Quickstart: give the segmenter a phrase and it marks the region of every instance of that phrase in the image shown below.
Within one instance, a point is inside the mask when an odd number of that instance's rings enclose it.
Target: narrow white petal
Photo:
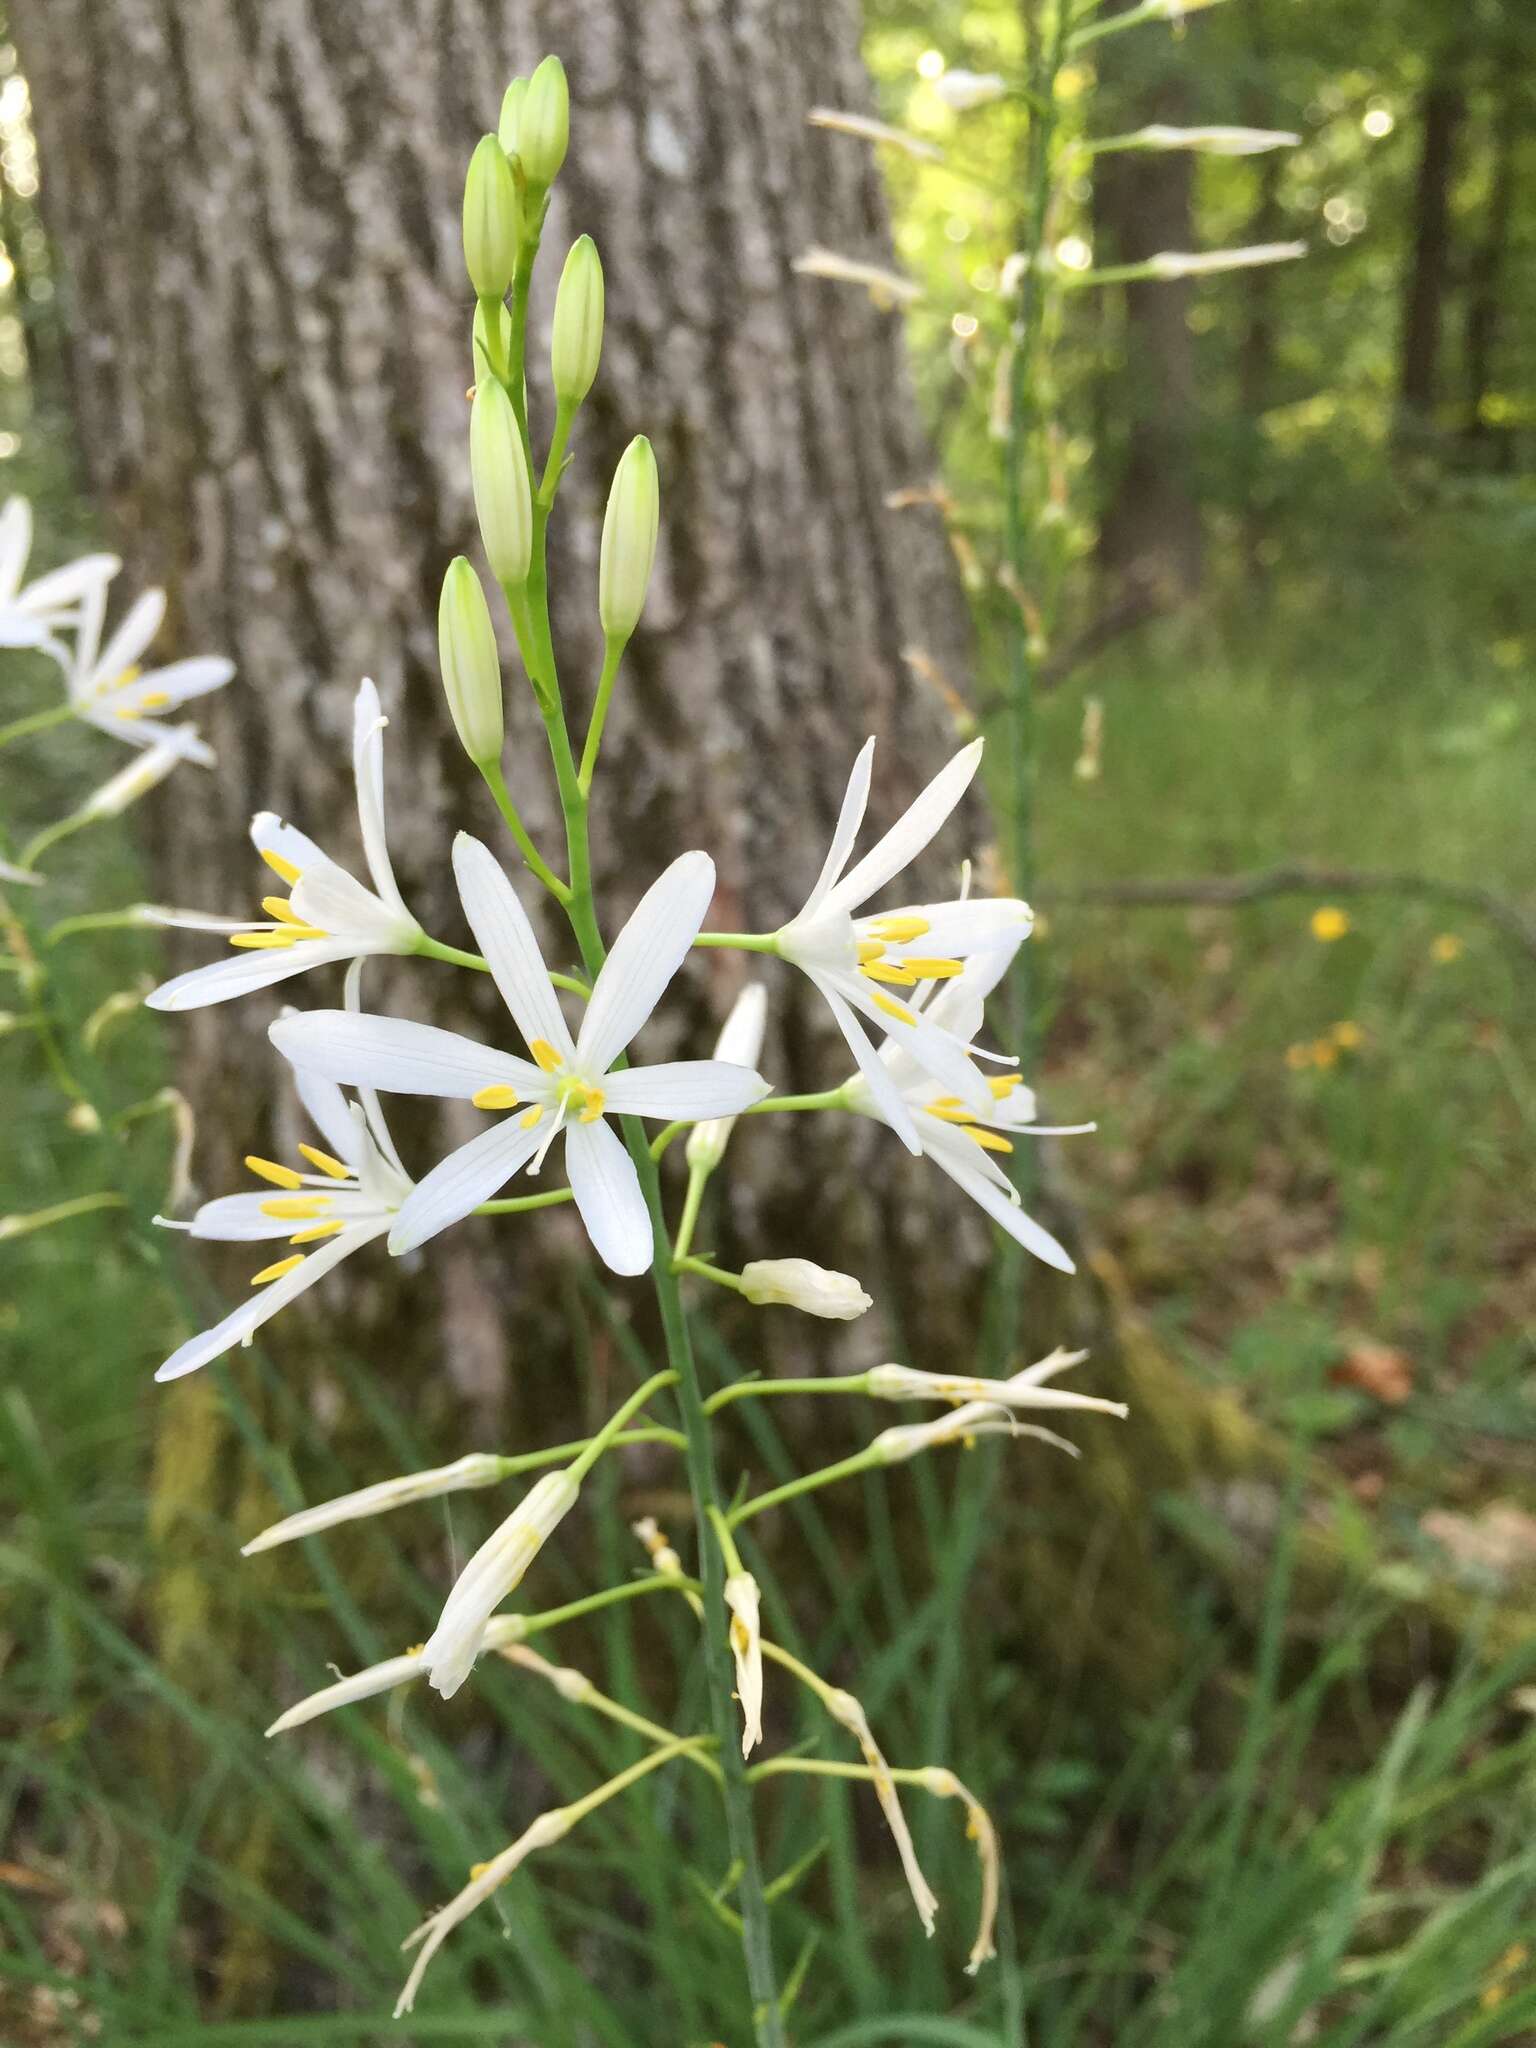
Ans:
[[[838,980],[839,990],[850,1003],[891,1038],[900,1053],[907,1055],[920,1068],[979,1115],[989,1115],[995,1106],[986,1079],[974,1065],[964,1045],[920,1011],[911,1012],[914,1022],[904,1024],[885,1014],[876,1000],[873,987],[856,976]]]
[[[492,1199],[530,1156],[541,1138],[539,1130],[525,1131],[516,1115],[489,1128],[449,1155],[425,1176],[400,1208],[388,1244],[395,1256],[412,1250],[470,1214],[482,1202]]]
[[[450,1031],[404,1019],[334,1010],[309,1011],[278,1019],[268,1028],[271,1041],[290,1062],[338,1083],[398,1093],[467,1100],[487,1086],[504,1082],[525,1095],[529,1087],[543,1089],[545,1077],[528,1063]]]
[[[221,1003],[273,985],[315,967],[351,958],[357,947],[352,940],[302,941],[289,948],[253,949],[187,972],[160,985],[145,998],[146,1006],[160,1011],[181,1012]]]
[[[200,1239],[233,1242],[254,1242],[284,1238],[306,1227],[305,1221],[277,1219],[263,1213],[267,1201],[280,1198],[281,1191],[273,1186],[261,1192],[249,1192],[218,1198],[200,1206],[187,1226],[191,1236]],[[328,1219],[317,1215],[312,1221],[317,1223]]]
[[[78,705],[88,691],[95,673],[96,656],[107,604],[107,583],[103,581],[91,585],[83,597],[75,637],[75,661],[69,680],[69,694]]]
[[[949,817],[973,779],[981,758],[983,743],[979,738],[963,749],[943,768],[885,835],[831,891],[826,908],[849,912],[881,889],[926,847]]]
[[[353,753],[358,811],[366,861],[378,895],[390,911],[403,919],[410,919],[397,885],[387,846],[383,778],[383,734],[386,723],[374,683],[365,677],[355,699]]]
[[[425,1669],[424,1657],[419,1653],[398,1656],[369,1667],[308,1696],[287,1709],[264,1732],[269,1737],[290,1730],[330,1711],[395,1688],[419,1677]]]
[[[223,657],[194,657],[151,670],[129,691],[121,693],[125,697],[147,694],[166,697],[175,705],[210,693],[226,685],[235,675],[235,663]]]
[[[852,1009],[831,983],[814,975],[814,982],[826,1000],[870,1089],[878,1115],[898,1136],[909,1151],[915,1154],[922,1150],[910,1109]]]
[[[294,1270],[258,1289],[214,1329],[188,1340],[156,1371],[155,1380],[167,1382],[185,1375],[216,1359],[240,1343],[355,1250],[383,1233],[387,1219],[380,1219],[320,1243]]]
[[[566,1164],[574,1198],[594,1247],[611,1270],[622,1275],[635,1275],[650,1269],[654,1251],[654,1234],[636,1170],[621,1140],[601,1118],[590,1124],[573,1123],[566,1132]]]
[[[850,776],[831,843],[820,874],[799,916],[810,917],[824,902],[849,859],[865,814],[871,779],[875,740],[872,736],[860,750]]]
[[[95,677],[98,682],[110,684],[126,669],[137,662],[158,631],[164,617],[166,602],[164,590],[150,589],[142,594],[130,608],[102,649],[95,663]]]
[[[193,725],[166,726],[153,718],[119,717],[106,708],[111,700],[103,700],[97,707],[86,701],[78,707],[78,715],[110,737],[136,747],[163,749],[204,766],[212,766],[217,758]]]
[[[508,877],[487,846],[467,834],[459,833],[453,847],[453,865],[465,914],[503,999],[527,1044],[543,1039],[567,1060],[573,1057],[574,1046],[529,919]]]
[[[407,949],[409,940],[400,919],[376,895],[326,855],[305,867],[293,887],[291,899],[294,913],[310,925],[330,933],[356,933]]]
[[[309,868],[335,865],[316,843],[297,828],[286,823],[275,813],[263,810],[252,817],[249,835],[258,853],[272,852],[302,871]]]
[[[363,1151],[357,1124],[349,1104],[339,1085],[311,1070],[295,1069],[295,1085],[301,1104],[335,1158],[357,1170]]]
[[[641,1029],[688,953],[704,921],[715,886],[715,866],[707,854],[697,851],[682,855],[652,884],[619,934],[598,977],[577,1037],[577,1068],[590,1075],[603,1074]]]
[[[1032,909],[1020,899],[975,897],[935,903],[913,905],[878,913],[878,918],[915,916],[924,920],[930,929],[908,945],[889,948],[890,956],[900,959],[906,952],[929,956],[949,956],[965,959],[1002,948],[1004,967],[1033,928]]]
[[[32,535],[32,515],[29,501],[19,494],[8,497],[0,514],[0,602],[8,602],[19,590],[30,552]]]
[[[608,1113],[688,1120],[735,1115],[771,1092],[770,1085],[750,1069],[719,1060],[698,1060],[657,1064],[608,1074],[603,1087]]]
[[[1000,1188],[992,1184],[981,1172],[952,1160],[946,1150],[929,1147],[929,1156],[1010,1235],[1027,1250],[1050,1266],[1069,1274],[1076,1272],[1075,1264],[1063,1246]]]
[[[135,921],[157,928],[192,930],[224,934],[266,929],[266,919],[241,919],[170,906],[148,904],[135,906]]]
[[[83,598],[94,585],[105,586],[121,567],[119,557],[97,552],[46,574],[29,585],[22,595],[22,604],[34,614],[50,614]]]

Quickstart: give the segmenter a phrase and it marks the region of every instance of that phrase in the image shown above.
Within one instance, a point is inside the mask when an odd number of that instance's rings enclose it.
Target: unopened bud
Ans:
[[[498,379],[487,377],[477,383],[470,424],[470,458],[472,487],[485,552],[493,574],[503,584],[522,585],[529,574],[532,545],[532,496],[524,445],[510,398]]]
[[[513,79],[506,88],[499,117],[498,138],[501,148],[509,158],[518,153],[519,134],[521,111],[528,92],[528,79],[518,76]]]
[[[599,365],[604,327],[604,280],[600,258],[591,237],[583,234],[570,249],[562,274],[554,313],[551,356],[553,388],[558,401],[572,407],[580,404],[592,386]]]
[[[516,149],[530,186],[542,189],[552,184],[566,157],[569,135],[569,91],[564,67],[555,55],[545,57],[533,72],[519,110],[515,113]]]
[[[471,761],[486,763],[500,759],[504,737],[502,676],[493,627],[480,579],[469,561],[460,555],[450,564],[442,586],[438,622],[440,668],[444,689],[459,738]]]
[[[518,200],[508,158],[496,136],[486,134],[476,146],[466,176],[463,205],[463,243],[466,266],[475,291],[481,298],[499,300],[504,296],[513,279],[518,253]]]
[[[659,517],[659,486],[654,454],[649,441],[641,435],[632,440],[618,464],[608,498],[600,551],[599,610],[604,634],[611,639],[628,640],[642,613],[654,561]]]
[[[116,817],[165,779],[186,756],[177,745],[162,743],[148,749],[88,795],[74,816],[82,822]]]
[[[762,1049],[767,1015],[767,990],[762,982],[748,982],[737,997],[718,1038],[713,1056],[717,1060],[755,1070]],[[721,1162],[736,1118],[709,1118],[693,1126],[686,1142],[686,1158],[690,1169],[713,1172]]]
[[[854,1277],[821,1267],[810,1261],[795,1258],[751,1262],[742,1270],[742,1294],[754,1305],[784,1304],[821,1318],[852,1321],[863,1315],[874,1303]]]

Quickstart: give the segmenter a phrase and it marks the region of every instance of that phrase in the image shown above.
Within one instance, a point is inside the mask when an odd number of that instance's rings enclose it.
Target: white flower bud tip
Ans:
[[[477,383],[470,424],[470,461],[472,486],[484,549],[493,574],[504,584],[519,586],[528,578],[532,547],[532,495],[524,446],[510,398],[498,379],[483,376]]]
[[[965,112],[999,100],[1007,90],[1006,80],[997,73],[978,73],[962,69],[947,70],[931,81],[931,90],[954,112]]]
[[[632,440],[618,464],[608,498],[601,543],[599,575],[599,611],[603,632],[611,639],[628,640],[642,614],[654,561],[659,519],[659,481],[651,442],[641,435]]]
[[[470,562],[460,555],[450,564],[442,586],[438,622],[440,668],[445,692],[459,738],[469,758],[479,764],[500,760],[504,738],[502,675],[494,631],[481,582]]]
[[[859,1318],[873,1305],[873,1301],[855,1278],[802,1259],[752,1261],[742,1270],[742,1294],[754,1305],[782,1304],[822,1318],[849,1321]]]
[[[162,744],[148,749],[88,795],[75,815],[83,819],[101,820],[118,816],[165,779],[186,756],[176,745]]]
[[[528,92],[528,79],[519,76],[513,78],[506,88],[499,117],[498,140],[503,151],[509,158],[518,154],[519,133],[522,108]]]
[[[590,236],[583,235],[572,246],[564,267],[557,294],[553,325],[551,357],[553,388],[558,401],[573,408],[584,400],[596,377],[602,346],[604,322],[604,278],[599,254]]]
[[[267,1528],[242,1547],[242,1555],[249,1556],[347,1522],[357,1520],[451,1492],[485,1487],[496,1483],[504,1476],[505,1462],[494,1454],[469,1454],[449,1465],[385,1480],[374,1485],[300,1511]]]
[[[540,1549],[578,1498],[579,1487],[565,1469],[544,1475],[470,1560],[451,1591],[423,1654],[431,1685],[444,1697],[450,1697],[464,1682],[482,1646],[488,1620],[501,1601],[517,1588]]]
[[[569,89],[563,65],[555,55],[545,57],[533,72],[519,110],[514,115],[517,153],[530,186],[543,190],[553,183],[565,159],[569,136]]]
[[[768,990],[762,982],[748,982],[740,992],[722,1028],[714,1050],[714,1059],[756,1070],[765,1035]],[[732,1117],[708,1119],[694,1126],[685,1144],[688,1167],[710,1172],[719,1166],[736,1120]]]
[[[477,145],[468,166],[463,201],[463,245],[467,271],[476,292],[481,298],[500,300],[511,285],[518,255],[519,221],[517,193],[507,156],[496,136],[486,134]]]

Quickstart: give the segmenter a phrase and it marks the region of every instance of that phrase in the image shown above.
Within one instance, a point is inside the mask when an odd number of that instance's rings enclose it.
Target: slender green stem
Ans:
[[[95,821],[95,814],[87,810],[79,810],[43,829],[24,848],[19,858],[20,867],[29,870],[34,868],[40,855]]]
[[[509,367],[502,341],[502,315],[505,309],[503,298],[493,295],[481,295],[478,300],[485,337],[484,352],[491,374],[504,384],[508,382]]]
[[[715,1738],[708,1736],[695,1736],[671,1741],[583,1797],[561,1809],[567,1820],[574,1823],[651,1772],[678,1757],[714,1747]]]
[[[700,932],[693,941],[694,947],[744,950],[777,956],[779,950],[777,934],[741,934]]]
[[[713,1415],[731,1403],[742,1399],[807,1394],[868,1394],[870,1375],[866,1374],[813,1378],[734,1381],[708,1398],[705,1404],[706,1414]]]
[[[650,1143],[650,1155],[653,1161],[658,1162],[675,1141],[692,1127],[688,1121],[676,1121],[664,1127]]]
[[[488,1216],[519,1214],[555,1206],[573,1199],[570,1187],[541,1192],[530,1196],[493,1199],[479,1205],[473,1213]]]
[[[584,1438],[532,1452],[511,1455],[501,1460],[504,1477],[510,1477],[556,1464],[565,1463],[588,1448],[592,1440]],[[685,1447],[685,1439],[680,1432],[657,1425],[648,1425],[640,1429],[624,1430],[610,1437],[606,1449],[642,1443],[663,1443],[679,1449]]]
[[[723,1565],[728,1576],[740,1576],[744,1568],[726,1516],[717,1505],[711,1504],[708,1509],[709,1522],[720,1548]]]
[[[676,1384],[679,1376],[675,1370],[670,1369],[653,1375],[625,1400],[573,1461],[570,1468],[570,1477],[579,1484],[597,1461],[622,1433],[625,1424],[660,1391]]]
[[[564,1605],[518,1618],[521,1624],[515,1639],[520,1641],[626,1601],[661,1591],[702,1592],[700,1581],[673,1575],[637,1578],[584,1597]]]
[[[76,1197],[40,1210],[0,1218],[0,1240],[27,1234],[102,1209],[128,1207],[126,1195],[108,1190]]]
[[[817,1093],[770,1097],[749,1106],[742,1114],[748,1116],[779,1112],[820,1111],[844,1109],[848,1107],[846,1086]]]
[[[488,964],[481,955],[463,950],[432,939],[423,935],[416,949],[420,956],[467,968],[479,972],[490,972]],[[554,985],[586,999],[590,998],[591,990],[589,984],[580,978],[562,973],[549,972],[549,978]]]
[[[605,638],[604,658],[593,710],[579,769],[579,782],[584,796],[590,792],[612,695],[627,639],[608,634]]]
[[[138,906],[123,909],[80,914],[58,921],[43,934],[43,945],[50,947],[67,937],[110,929],[146,928],[146,921],[137,914]]]
[[[895,1783],[927,1788],[930,1773],[925,1768],[904,1768],[887,1766],[881,1775],[866,1764],[781,1755],[749,1768],[747,1775],[752,1782],[787,1774],[818,1776],[872,1783],[880,1775]]]
[[[696,1166],[691,1169],[682,1213],[674,1239],[674,1265],[684,1261],[688,1256],[710,1174],[709,1167]],[[656,1156],[653,1144],[652,1157]]]
[[[674,1254],[673,1263],[674,1272],[691,1274],[738,1293],[743,1291],[741,1276],[699,1258]]]
[[[559,487],[565,460],[565,452],[578,407],[560,400],[557,404],[555,428],[552,437],[543,475],[538,488],[537,498],[547,517]]]
[[[676,1740],[675,1732],[626,1707],[589,1682],[576,1703],[658,1744],[670,1744]],[[499,1653],[509,1661],[526,1669],[533,1669],[554,1680],[555,1670],[538,1654],[515,1643],[504,1646]],[[694,1751],[689,1758],[717,1782],[723,1782],[719,1766],[711,1755]]]
[[[18,740],[65,723],[75,715],[73,707],[66,703],[32,713],[0,727],[0,748]]]
[[[537,851],[513,803],[500,761],[493,760],[477,764],[504,820],[527,866],[548,891],[563,903],[568,900],[569,888],[552,870]]]
[[[747,1500],[732,1511],[729,1520],[733,1528],[769,1509],[819,1488],[880,1467],[884,1461],[871,1449],[867,1449],[814,1472],[804,1474],[776,1488]]]

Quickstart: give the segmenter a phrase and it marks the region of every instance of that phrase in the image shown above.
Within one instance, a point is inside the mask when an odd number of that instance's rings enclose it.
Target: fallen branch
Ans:
[[[1483,916],[1536,962],[1536,920],[1510,901],[1485,888],[1412,873],[1379,872],[1288,864],[1244,875],[1135,880],[1079,885],[1041,885],[1035,893],[1041,902],[1116,905],[1124,907],[1163,907],[1185,905],[1236,907],[1288,894],[1335,896],[1385,894],[1452,903]]]

